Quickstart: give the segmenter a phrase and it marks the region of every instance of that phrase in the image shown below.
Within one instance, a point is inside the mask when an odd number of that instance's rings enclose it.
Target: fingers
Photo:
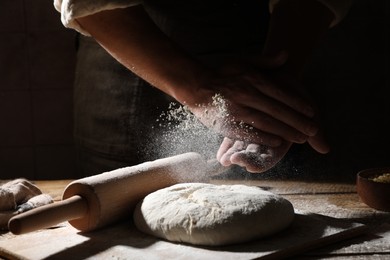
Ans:
[[[329,144],[327,143],[325,139],[322,131],[321,131],[315,136],[311,137],[308,139],[308,143],[313,149],[319,153],[324,154],[328,153],[330,150]]]
[[[266,146],[275,147],[279,146],[283,141],[282,137],[262,131],[251,126],[243,124],[235,124],[232,126],[227,126],[223,128],[219,131],[222,135],[228,138],[235,140],[243,140],[247,143],[258,143]]]
[[[222,142],[220,146],[218,151],[217,152],[217,160],[220,161],[222,156],[233,146],[234,142],[234,141],[230,139],[225,137]]]
[[[256,89],[265,95],[281,103],[286,105],[292,109],[308,117],[312,117],[315,115],[315,111],[311,104],[304,97],[293,92],[292,89],[301,89],[304,87],[301,84],[291,79],[286,80],[283,85],[287,84],[291,86],[280,87],[275,81],[270,81],[265,79],[264,76],[260,77],[259,73],[254,73],[246,77],[253,85]]]
[[[272,104],[265,104],[268,102],[263,100],[264,106],[259,106],[255,103],[250,103],[253,101],[248,101],[248,104],[256,108],[252,109],[247,108],[242,110],[238,116],[246,123],[263,132],[263,134],[267,133],[269,135],[277,136],[284,140],[296,143],[303,143],[311,136],[315,135],[318,130],[317,124],[313,121],[279,104],[276,107]]]
[[[269,169],[279,162],[287,152],[291,144],[285,142],[278,148],[268,148],[262,145],[254,144],[246,144],[242,141],[234,141],[228,138],[225,138],[221,145],[219,150],[217,154],[217,158],[223,166],[229,166],[233,164],[240,166],[244,168],[249,172],[254,173],[260,173],[265,171]]]
[[[207,93],[212,95],[217,92],[224,100],[224,114],[220,116],[220,112],[214,104],[197,107],[191,107],[191,111],[196,112],[196,116],[207,126],[215,130],[227,138],[234,140],[241,140],[247,143],[256,143],[271,147],[279,147],[283,142],[304,143],[310,139],[311,144],[320,151],[326,151],[324,143],[314,137],[319,130],[319,125],[314,121],[315,111],[310,102],[297,91],[303,86],[279,69],[286,60],[286,55],[279,54],[280,57],[262,58],[255,64],[264,70],[244,65],[223,76],[214,78],[209,82],[212,86]],[[229,144],[230,148],[235,144]]]
[[[217,157],[217,158],[222,165],[226,167],[231,165],[232,163],[230,159],[231,156],[235,153],[239,152],[243,150],[245,146],[243,141],[236,141],[234,142],[230,140],[225,140],[225,145],[227,146],[222,149],[226,152],[222,152],[221,150],[221,156]]]
[[[263,172],[267,170],[274,165],[272,160],[273,156],[272,152],[269,150],[265,150],[261,149],[260,145],[254,144],[249,144],[246,149],[231,155],[230,160],[232,164],[236,164],[240,166],[245,168],[248,172],[255,173],[259,173]]]
[[[253,87],[254,84],[247,81],[243,81],[240,79],[232,78],[227,88],[223,89],[222,96],[226,101],[229,117],[223,119],[225,122],[221,126],[218,131],[225,131],[224,135],[230,138],[243,140],[245,132],[239,129],[234,129],[233,124],[244,124],[252,126],[256,129],[252,133],[257,131],[258,137],[250,136],[251,140],[255,143],[259,143],[272,146],[279,145],[282,139],[290,142],[299,143],[305,143],[309,137],[315,135],[319,129],[317,124],[311,117],[315,114],[309,104],[297,95],[288,94],[278,86],[273,85],[268,82],[263,83],[264,87],[272,92],[284,94],[278,94],[288,98],[279,98],[280,101]],[[234,137],[234,130],[239,134]]]
[[[276,100],[309,117],[314,117],[315,111],[305,95],[303,97],[302,93],[293,93],[296,92],[302,92],[304,86],[296,79],[287,74],[285,74],[279,70],[286,62],[288,57],[288,53],[283,51],[272,57],[257,57],[254,63],[257,67],[253,68],[246,67],[246,71],[243,73],[246,79],[258,90],[265,95]]]
[[[312,120],[290,109],[282,104],[276,104],[265,97],[256,97],[252,96],[242,97],[232,101],[229,110],[228,116],[219,121],[219,124],[215,124],[216,130],[225,136],[237,140],[243,140],[249,143],[258,143],[273,147],[279,146],[283,140],[296,143],[305,143],[309,137],[315,135],[318,130],[318,125]],[[241,100],[246,100],[246,104],[240,104]],[[231,100],[234,98],[227,97]]]
[[[285,140],[298,143],[302,143],[306,141],[308,137],[316,135],[319,128],[317,124],[311,119],[315,114],[311,105],[298,95],[294,95],[284,90],[270,82],[264,82],[260,83],[256,80],[252,80],[254,85],[259,91],[254,95],[249,96],[245,98],[245,105],[257,112],[258,120],[253,120],[253,126],[262,130],[268,132],[281,136]],[[264,115],[270,116],[268,130],[265,129],[266,125],[260,120],[267,120]]]
[[[311,136],[315,135],[318,130],[318,126],[311,120],[311,116],[313,116],[315,112],[311,112],[309,116],[297,110],[293,109],[286,103],[280,102],[260,92],[255,96],[257,97],[249,98],[245,103],[250,107],[263,112],[284,123],[298,130],[304,134]]]

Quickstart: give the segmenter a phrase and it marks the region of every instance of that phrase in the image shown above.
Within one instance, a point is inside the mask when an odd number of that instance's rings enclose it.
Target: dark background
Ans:
[[[51,0],[1,0],[0,6],[0,180],[21,177],[32,179],[54,179],[77,178],[72,137],[72,87],[76,54],[75,43],[75,32],[63,27]],[[313,95],[318,101],[325,121],[328,135],[333,149],[328,156],[319,156],[305,146],[294,146],[285,160],[272,171],[262,177],[282,176],[311,178],[352,179],[357,171],[369,167],[390,166],[389,152],[390,138],[390,114],[389,47],[389,16],[390,2],[385,0],[355,0],[348,16],[338,25],[329,32],[326,40],[314,54],[312,64],[308,67],[305,81]]]
[[[65,29],[61,24],[59,14],[55,11],[52,0],[0,0],[0,7],[0,171],[0,179],[22,177],[33,179],[65,178],[74,176],[74,155],[72,142],[72,88],[75,60],[74,31]]]

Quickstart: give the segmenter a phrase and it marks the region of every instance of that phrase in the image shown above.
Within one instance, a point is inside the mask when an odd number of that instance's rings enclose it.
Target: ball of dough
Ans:
[[[244,242],[274,234],[288,227],[294,219],[294,209],[290,202],[280,196],[257,187],[241,185],[217,185],[202,183],[185,183],[174,185],[149,194],[136,207],[134,214],[134,221],[137,228],[144,232],[160,238],[175,242],[182,242],[196,245],[213,246],[218,246]]]

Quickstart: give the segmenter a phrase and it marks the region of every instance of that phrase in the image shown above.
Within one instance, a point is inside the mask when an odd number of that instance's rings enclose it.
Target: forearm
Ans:
[[[263,52],[263,56],[272,56],[276,55],[282,51],[287,53],[288,57],[287,61],[283,67],[284,72],[294,77],[301,77],[305,65],[313,50],[325,35],[334,17],[333,13],[325,6],[318,1],[308,0],[281,0],[274,8],[271,17],[269,30],[266,43]]]
[[[213,73],[179,48],[159,30],[146,13],[141,6],[118,9],[99,12],[92,15],[76,19],[82,28],[90,34],[115,58],[129,69],[145,80],[182,103],[188,105],[190,109],[201,122],[227,137],[270,146],[279,146],[283,138],[288,141],[302,143],[310,136],[315,134],[317,127],[307,116],[309,106],[301,97],[280,88],[272,81],[264,80],[263,74],[249,69],[233,75],[228,75]],[[276,53],[280,50],[286,50],[291,52],[287,66],[292,66],[299,51],[306,51],[307,44],[299,49],[294,41],[281,44],[274,42],[286,36],[278,31],[286,20],[275,19],[284,13],[276,9],[273,24],[265,54]],[[213,96],[218,93],[225,98],[228,111],[222,116],[217,116],[220,112],[219,108],[211,105]],[[298,14],[302,9],[288,16],[287,22]],[[249,131],[240,125],[250,125],[254,128]],[[264,64],[263,69],[274,70]]]
[[[163,34],[147,15],[142,6],[105,11],[89,16],[77,19],[80,25],[87,31],[115,58],[127,68],[148,82],[182,103],[192,103],[197,101],[187,93],[195,91],[199,85],[200,75],[204,75],[206,69],[176,46]]]

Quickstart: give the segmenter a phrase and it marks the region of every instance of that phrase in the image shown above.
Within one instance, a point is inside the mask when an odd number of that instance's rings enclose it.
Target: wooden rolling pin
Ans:
[[[148,194],[162,188],[170,186],[177,183],[205,181],[208,176],[219,173],[226,169],[215,161],[206,161],[199,153],[186,153],[183,154],[144,163],[134,166],[123,168],[84,178],[71,182],[65,189],[63,194],[62,201],[40,207],[21,214],[17,215],[10,219],[8,226],[10,231],[15,234],[21,234],[52,226],[67,220],[74,227],[83,232],[91,231],[131,216],[135,205]]]

